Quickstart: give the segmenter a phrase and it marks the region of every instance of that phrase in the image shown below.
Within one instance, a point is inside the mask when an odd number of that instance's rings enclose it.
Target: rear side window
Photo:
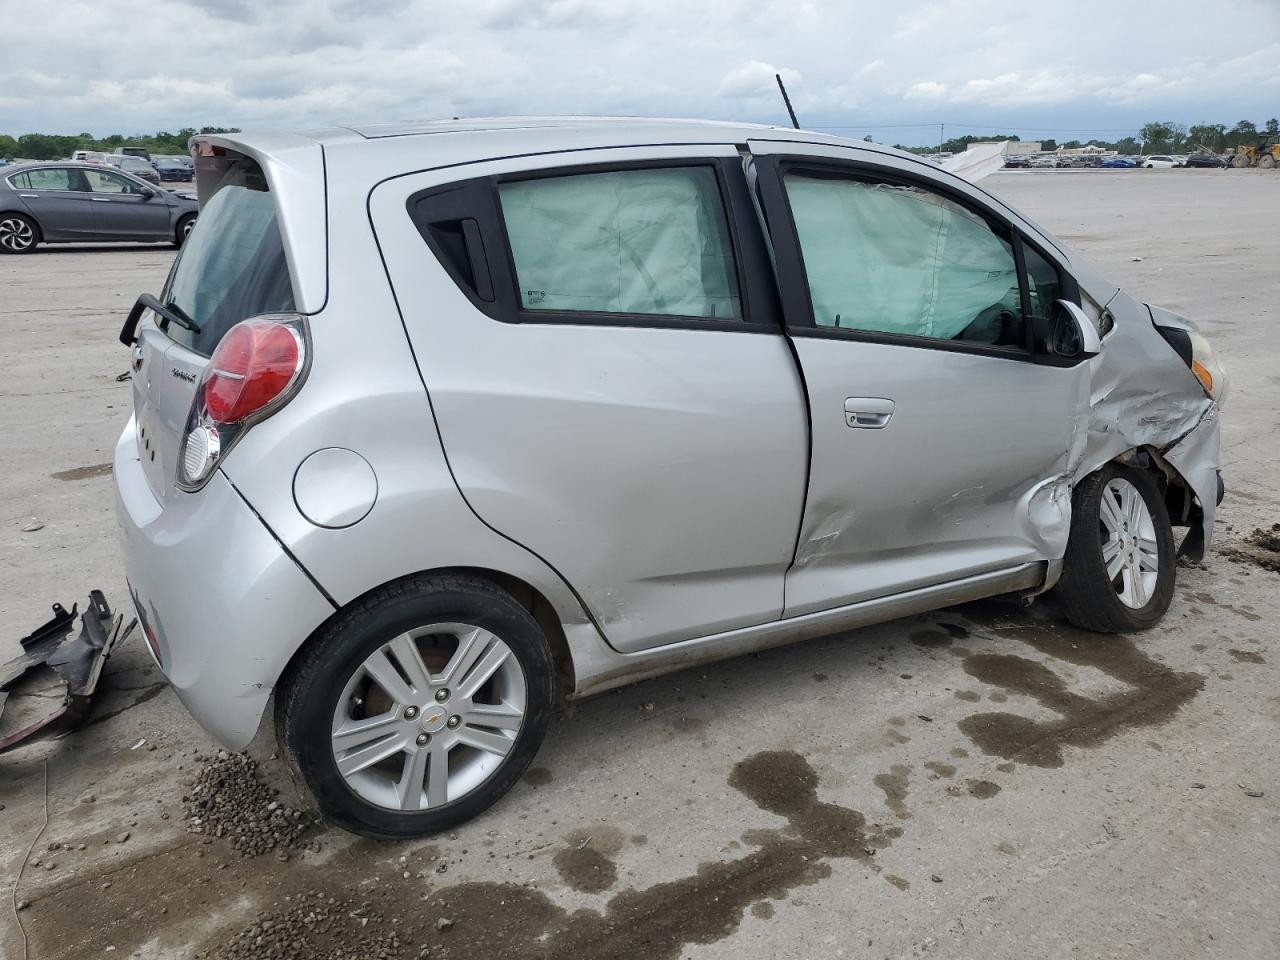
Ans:
[[[499,194],[519,290],[523,310],[724,319],[742,319],[741,301],[726,217],[715,172],[711,167],[692,166],[668,168],[643,168],[500,183]]]
[[[174,340],[208,356],[228,329],[244,319],[267,313],[294,311],[295,300],[273,198],[266,179],[257,165],[249,160],[232,161],[213,194],[201,210],[198,224],[183,246],[175,262],[162,298],[167,305],[189,318],[200,330],[196,334],[169,323],[165,329]]]
[[[51,168],[27,171],[10,178],[11,185],[19,189],[72,191],[81,190],[76,170],[72,168]]]
[[[919,187],[836,176],[786,174],[785,183],[803,257],[816,326],[1020,347],[1025,343],[1018,272],[1011,242],[975,213],[942,196]]]

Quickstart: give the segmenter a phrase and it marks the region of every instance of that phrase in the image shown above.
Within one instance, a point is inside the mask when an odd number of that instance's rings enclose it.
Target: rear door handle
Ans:
[[[895,403],[892,399],[851,397],[846,399],[844,407],[846,424],[852,428],[881,429],[888,425],[895,409]]]

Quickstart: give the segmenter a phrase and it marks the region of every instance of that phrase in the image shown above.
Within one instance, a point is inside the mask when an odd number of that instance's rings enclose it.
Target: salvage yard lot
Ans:
[[[90,725],[65,740],[0,756],[0,956],[23,957],[23,937],[7,901],[15,877],[32,958],[112,957],[307,956],[345,948],[360,956],[739,958],[898,957],[1276,957],[1280,949],[1280,641],[1280,575],[1217,553],[1280,521],[1280,357],[1273,327],[1280,316],[1280,174],[1252,171],[1062,171],[1003,173],[983,182],[1081,251],[1133,294],[1197,319],[1233,378],[1222,422],[1226,489],[1213,553],[1202,568],[1181,568],[1174,605],[1161,627],[1135,638],[1104,638],[1069,629],[1046,602],[1026,611],[1000,601],[964,606],[674,675],[584,702],[556,720],[526,781],[479,820],[430,841],[381,845],[315,826],[294,846],[242,857],[231,836],[270,799],[244,795],[243,766],[201,758],[216,749],[183,711],[136,639],[111,659]],[[107,464],[131,403],[127,352],[115,338],[136,294],[159,289],[174,252],[168,247],[100,247],[0,258],[0,451],[0,660],[16,655],[18,638],[47,619],[49,603],[82,604],[95,587],[128,616]],[[183,798],[220,775],[231,805],[222,838],[190,832]],[[301,807],[265,731],[252,748],[285,808]],[[239,845],[257,851],[295,832],[283,816]]]

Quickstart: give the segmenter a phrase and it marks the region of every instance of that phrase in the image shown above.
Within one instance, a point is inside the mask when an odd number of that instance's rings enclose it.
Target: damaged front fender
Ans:
[[[1187,364],[1156,329],[1156,315],[1172,317],[1181,329],[1196,329],[1188,320],[1146,307],[1120,292],[1107,305],[1115,324],[1104,340],[1102,352],[1091,361],[1091,393],[1086,429],[1071,471],[1074,483],[1113,460],[1137,456],[1146,450],[1158,454],[1170,482],[1184,486],[1194,497],[1195,511],[1185,519],[1191,529],[1180,553],[1198,561],[1210,543],[1219,490],[1219,439],[1218,406],[1205,392]]]

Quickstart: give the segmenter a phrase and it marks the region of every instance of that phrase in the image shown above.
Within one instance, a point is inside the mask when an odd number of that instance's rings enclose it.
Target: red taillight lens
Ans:
[[[232,328],[221,341],[210,359],[209,370],[203,386],[203,399],[207,416],[216,424],[236,423],[260,410],[285,391],[300,370],[302,356],[298,336],[288,325],[272,321],[247,321]]]

